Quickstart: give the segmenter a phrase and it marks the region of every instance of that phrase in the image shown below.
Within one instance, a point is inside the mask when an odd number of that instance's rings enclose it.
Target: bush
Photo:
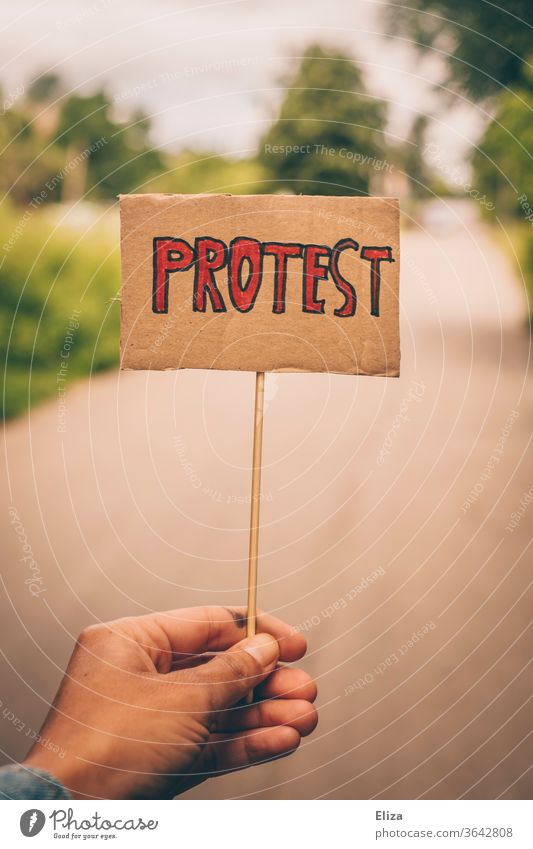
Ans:
[[[508,216],[523,217],[521,203],[525,202],[533,207],[533,169],[531,165],[531,150],[533,146],[533,124],[531,120],[531,111],[533,107],[533,78],[529,88],[524,87],[515,92],[508,91],[501,94],[496,103],[496,110],[494,118],[488,126],[472,158],[476,187],[486,194],[488,199],[496,205],[497,213],[500,217]]]
[[[263,167],[254,159],[237,159],[207,151],[185,150],[175,156],[167,155],[165,171],[140,187],[139,192],[157,192],[182,194],[209,193],[254,194],[265,190],[265,181],[266,177]]]
[[[519,243],[520,251],[520,259],[525,282],[528,300],[529,316],[530,323],[533,323],[533,230],[530,225],[526,228],[524,225],[522,232],[522,236]]]
[[[2,212],[0,223],[4,236],[3,261],[0,266],[0,347],[4,368],[3,417],[15,416],[36,401],[56,395],[60,386],[65,387],[74,378],[117,365],[119,340],[119,308],[115,300],[120,286],[119,245],[115,213],[106,213],[101,223],[82,227],[74,225],[69,215],[66,224],[56,227],[44,210],[33,211],[25,222],[20,210]],[[93,221],[100,210],[89,209]],[[66,375],[66,382],[58,382],[58,373]]]

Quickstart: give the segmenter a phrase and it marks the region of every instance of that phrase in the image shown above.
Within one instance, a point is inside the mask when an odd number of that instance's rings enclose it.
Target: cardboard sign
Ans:
[[[399,207],[397,199],[310,196],[150,195],[120,196],[122,272],[121,366],[133,369],[167,369],[190,368],[271,371],[329,372],[394,377],[399,376]]]

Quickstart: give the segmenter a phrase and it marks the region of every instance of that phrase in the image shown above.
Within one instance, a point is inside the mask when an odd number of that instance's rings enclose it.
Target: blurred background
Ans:
[[[120,271],[117,194],[131,192],[285,193],[399,196],[402,210],[402,378],[395,380],[326,375],[268,375],[266,391],[260,580],[260,605],[302,627],[311,646],[305,666],[319,680],[320,727],[293,758],[209,782],[188,794],[197,798],[527,798],[531,793],[531,504],[533,500],[530,317],[533,286],[533,67],[532,6],[525,0],[497,4],[471,0],[338,0],[292,4],[246,0],[188,5],[177,0],[133,0],[126,6],[105,0],[20,2],[2,8],[2,66],[0,72],[0,342],[3,363],[2,572],[0,750],[3,763],[23,758],[41,725],[78,631],[86,624],[125,615],[202,603],[241,603],[245,600],[254,377],[250,374],[203,372],[119,373],[118,365]]]

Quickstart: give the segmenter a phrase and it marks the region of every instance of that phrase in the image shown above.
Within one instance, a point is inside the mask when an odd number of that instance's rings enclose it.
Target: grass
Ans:
[[[533,324],[533,226],[529,222],[515,218],[508,218],[503,222],[504,232],[499,228],[493,228],[493,232],[497,235],[499,243],[504,251],[509,255],[516,269],[518,279],[524,282],[528,304],[529,314],[528,318],[530,325]]]
[[[20,227],[25,211],[4,208],[0,216],[0,225],[5,243],[1,246],[0,285],[0,345],[3,367],[3,389],[2,408],[5,419],[19,414],[38,401],[57,395],[58,388],[67,386],[71,380],[118,365],[119,315],[117,297],[120,281],[118,227],[116,211],[103,212],[99,207],[76,208],[66,215],[63,207],[49,207],[45,210],[31,210],[22,229]],[[61,224],[53,219],[63,215],[65,219]],[[58,374],[66,378],[58,381]]]

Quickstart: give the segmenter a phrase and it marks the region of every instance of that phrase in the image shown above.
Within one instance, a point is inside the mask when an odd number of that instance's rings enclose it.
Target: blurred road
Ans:
[[[530,619],[532,488],[530,341],[524,326],[525,307],[520,285],[493,235],[477,222],[475,206],[453,203],[445,214],[427,210],[427,226],[406,229],[402,243],[402,376],[400,380],[320,375],[269,375],[265,418],[260,605],[306,628],[310,649],[305,665],[319,681],[320,726],[292,758],[206,784],[189,794],[193,797],[310,798],[522,798],[531,796],[531,732]],[[3,652],[0,735],[4,760],[22,757],[28,747],[27,729],[39,729],[77,633],[85,624],[122,615],[202,603],[243,603],[245,598],[249,478],[254,378],[249,373],[116,373],[68,387],[66,433],[58,433],[58,407],[54,401],[7,427],[2,471],[1,546],[5,590],[0,628]],[[40,570],[42,594],[33,598],[25,582],[30,574],[7,508],[14,508]]]

